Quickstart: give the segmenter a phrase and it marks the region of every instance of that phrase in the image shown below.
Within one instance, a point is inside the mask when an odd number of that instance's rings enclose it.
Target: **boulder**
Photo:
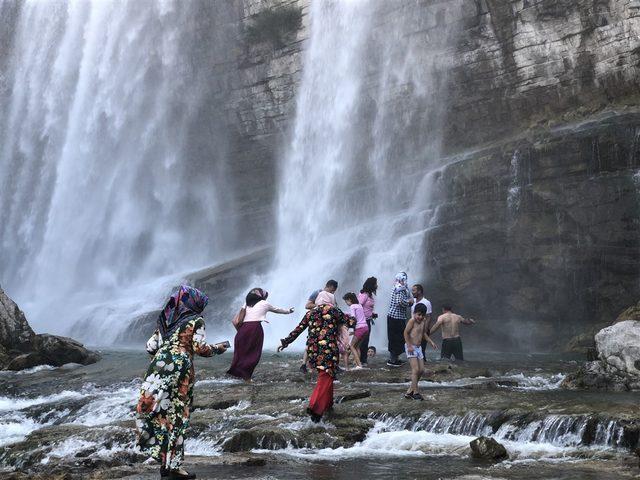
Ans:
[[[504,446],[491,437],[487,437],[481,436],[470,442],[471,451],[471,455],[473,458],[493,461],[497,462],[505,460],[509,458],[507,451]]]
[[[5,350],[30,351],[33,347],[32,343],[35,337],[35,333],[28,323],[24,314],[19,308],[16,303],[7,296],[0,287],[0,344]]]
[[[24,314],[14,302],[0,289],[0,369],[5,368],[9,370],[20,370],[41,365],[61,366],[70,363],[75,363],[86,365],[97,362],[100,358],[99,354],[86,349],[82,344],[70,338],[46,334],[35,334],[28,323]]]
[[[600,330],[595,337],[596,347],[599,359],[607,370],[622,375],[640,378],[640,321],[634,320],[625,320]]]

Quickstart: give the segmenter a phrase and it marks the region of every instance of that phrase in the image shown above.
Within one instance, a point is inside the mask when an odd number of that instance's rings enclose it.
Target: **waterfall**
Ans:
[[[107,343],[136,311],[155,308],[180,273],[213,263],[233,251],[235,228],[230,218],[234,208],[226,170],[228,133],[222,107],[226,81],[215,68],[232,57],[238,26],[234,3],[193,1],[45,2],[26,0],[4,22],[15,20],[15,26],[0,28],[0,35],[11,35],[1,43],[11,49],[0,54],[0,65],[7,65],[0,82],[0,136],[2,140],[0,150],[0,282],[20,304],[37,330],[66,333],[77,320],[90,319],[86,331],[73,332],[94,343]]]
[[[274,269],[264,278],[254,279],[273,292],[272,301],[281,306],[302,307],[311,291],[323,287],[326,280],[333,278],[339,281],[338,299],[348,291],[358,292],[367,276],[377,276],[379,283],[377,309],[381,318],[372,332],[373,344],[382,340],[389,291],[396,271],[407,271],[411,282],[423,281],[426,256],[426,238],[434,208],[431,196],[441,148],[441,133],[446,104],[447,80],[460,17],[460,2],[440,1],[422,2],[329,1],[310,3],[310,35],[303,63],[303,75],[297,96],[297,109],[290,142],[280,170],[277,249]],[[274,346],[290,327],[290,322],[274,321],[267,330],[267,346]]]

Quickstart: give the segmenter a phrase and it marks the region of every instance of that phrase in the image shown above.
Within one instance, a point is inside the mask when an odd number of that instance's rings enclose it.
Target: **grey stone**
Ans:
[[[491,437],[487,437],[481,436],[470,442],[471,451],[471,455],[473,458],[493,461],[497,461],[497,462],[505,460],[509,458],[507,451],[504,446]]]
[[[611,370],[621,374],[640,378],[640,369],[637,368],[637,362],[640,362],[640,321],[630,320],[625,320],[603,329],[595,335],[595,340],[599,358],[607,370]]]

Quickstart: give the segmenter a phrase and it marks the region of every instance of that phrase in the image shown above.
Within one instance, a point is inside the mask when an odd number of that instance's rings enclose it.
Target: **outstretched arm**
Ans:
[[[270,312],[281,314],[288,314],[293,313],[294,309],[293,307],[286,309],[276,307],[268,303],[269,311]]]
[[[462,323],[467,325],[471,325],[475,324],[475,320],[474,320],[471,318],[466,319],[463,317],[461,317],[461,321]]]
[[[281,351],[294,341],[295,341],[300,334],[308,327],[309,321],[313,311],[308,311],[305,315],[300,322],[288,336],[281,340],[281,346],[277,347],[277,351]]]
[[[192,339],[192,345],[194,353],[204,357],[210,357],[216,354],[220,354],[227,350],[225,347],[208,344],[206,341],[206,334],[204,321],[200,316],[196,321],[194,328],[194,333]]]

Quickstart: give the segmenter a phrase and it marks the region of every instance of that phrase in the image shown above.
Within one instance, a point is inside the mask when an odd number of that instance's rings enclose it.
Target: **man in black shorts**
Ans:
[[[441,358],[451,359],[452,355],[457,360],[464,360],[463,353],[462,343],[459,332],[459,328],[460,324],[471,325],[476,322],[471,318],[467,319],[452,312],[452,307],[446,303],[443,307],[443,314],[439,316],[437,321],[429,333],[430,336],[442,327],[442,339]]]

